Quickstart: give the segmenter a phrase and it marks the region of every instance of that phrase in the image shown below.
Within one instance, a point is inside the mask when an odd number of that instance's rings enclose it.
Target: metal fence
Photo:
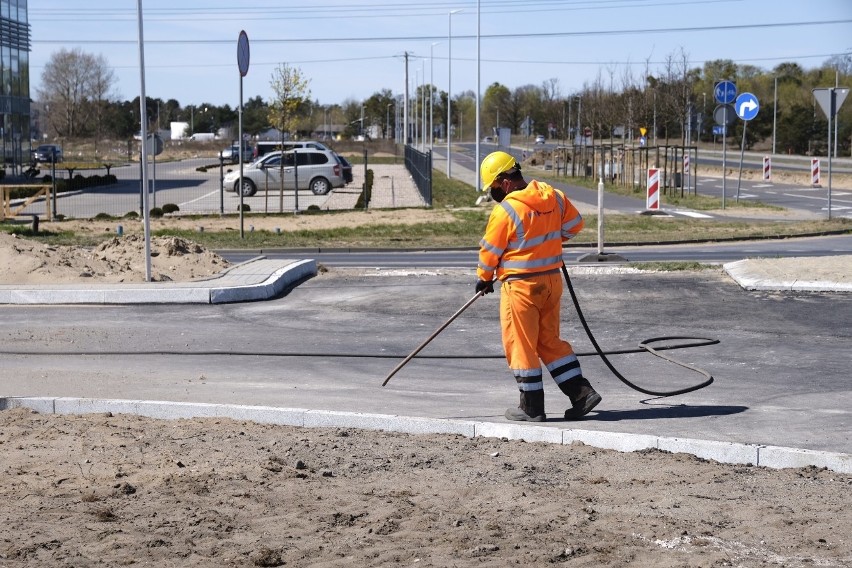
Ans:
[[[56,164],[55,174],[50,164],[38,164],[40,171],[35,177],[7,176],[0,185],[3,200],[1,217],[9,217],[37,215],[43,219],[58,218],[90,218],[103,214],[120,218],[131,212],[141,214],[143,187],[140,162],[127,159],[126,155],[85,167],[67,154],[64,162]],[[224,185],[223,176],[230,170],[236,170],[240,166],[222,161],[213,152],[165,160],[149,158],[147,191],[149,207],[163,209],[166,204],[177,206],[177,211],[171,215],[236,214],[239,210],[240,196]],[[431,203],[431,155],[417,152],[412,162],[414,167],[408,167],[408,162],[395,164],[369,163],[373,181],[369,206],[379,208],[424,206]],[[361,164],[354,164],[352,182],[325,195],[315,195],[309,190],[280,189],[279,184],[260,187],[254,196],[242,198],[251,213],[284,213],[316,208],[323,210],[354,209],[363,191],[368,168]],[[55,199],[21,197],[16,189],[26,187],[32,192],[38,189],[53,188],[54,180],[60,186]],[[67,189],[72,179],[74,189]],[[108,173],[110,183],[104,183]],[[94,167],[108,162],[108,166]],[[416,177],[408,171],[418,172]]]
[[[432,207],[432,154],[428,151],[424,153],[417,150],[414,147],[405,145],[405,164],[406,168],[411,175],[426,205]]]

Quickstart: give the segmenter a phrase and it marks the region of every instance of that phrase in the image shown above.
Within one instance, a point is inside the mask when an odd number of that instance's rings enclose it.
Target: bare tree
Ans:
[[[103,106],[110,98],[115,78],[103,55],[91,55],[76,47],[72,50],[62,49],[51,56],[44,68],[41,79],[42,88],[37,91],[40,100],[48,111],[49,127],[57,137],[75,137],[97,129],[100,134]],[[96,125],[90,123],[92,116],[96,116]]]

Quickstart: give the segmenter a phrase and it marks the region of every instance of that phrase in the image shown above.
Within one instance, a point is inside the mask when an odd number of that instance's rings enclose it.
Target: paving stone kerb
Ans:
[[[316,259],[270,259],[259,257],[231,267],[220,274],[209,279],[187,282],[151,282],[131,284],[119,284],[81,285],[77,284],[55,285],[0,285],[0,304],[213,304],[267,300],[278,296],[286,289],[311,276],[316,276],[318,271]]]
[[[200,417],[218,417],[262,423],[301,427],[342,427],[416,434],[457,434],[469,437],[490,437],[567,445],[577,442],[596,447],[624,452],[652,449],[688,454],[722,463],[746,464],[777,469],[812,466],[823,467],[841,473],[852,473],[852,454],[825,452],[773,446],[609,432],[547,428],[534,425],[506,424],[459,420],[416,418],[392,415],[256,406],[158,401],[49,397],[0,397],[0,409],[28,408],[44,414],[77,414],[106,413],[129,414],[161,419],[188,419]]]

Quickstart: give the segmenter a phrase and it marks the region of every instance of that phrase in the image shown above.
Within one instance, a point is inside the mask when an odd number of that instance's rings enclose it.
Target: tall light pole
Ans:
[[[452,138],[451,129],[451,98],[452,96],[451,83],[452,71],[451,73],[452,57],[452,33],[451,29],[452,15],[462,12],[461,8],[449,11],[448,16],[448,90],[447,113],[447,177],[451,179],[451,142]]]
[[[422,79],[421,86],[422,98],[421,96],[422,104],[421,114],[422,124],[421,131],[422,149],[425,153],[426,141],[426,129],[427,125],[426,116],[426,100],[425,77],[425,63],[422,68]]]
[[[429,98],[429,141],[430,151],[432,151],[434,143],[433,110],[434,88],[434,83],[433,72],[434,68],[433,61],[433,50],[434,46],[439,45],[440,42],[433,42],[430,47],[430,75]]]
[[[779,77],[775,76],[774,81],[774,91],[773,114],[773,124],[772,147],[772,154],[775,155],[776,153],[776,136],[777,114],[777,94],[778,78]]]
[[[480,160],[480,96],[481,92],[480,81],[480,0],[477,0],[477,37],[476,41],[477,47],[477,62],[476,101],[475,110],[476,114],[475,119],[475,162],[476,182],[475,187],[477,191],[481,189],[480,180],[480,170],[479,166]]]
[[[390,103],[387,105],[386,118],[386,133],[385,137],[389,139],[390,138],[390,134],[389,111],[392,105],[394,104]]]

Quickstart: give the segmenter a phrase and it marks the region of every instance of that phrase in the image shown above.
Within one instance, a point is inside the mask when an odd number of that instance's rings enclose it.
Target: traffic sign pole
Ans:
[[[738,203],[740,193],[744,151],[748,121],[756,117],[760,107],[757,97],[751,93],[745,92],[740,95],[736,98],[735,109],[736,114],[743,120],[743,130],[737,187],[736,200]]]
[[[717,82],[714,88],[714,98],[722,107],[722,120],[725,130],[723,136],[722,150],[723,154],[722,163],[722,208],[724,211],[726,204],[726,151],[727,129],[733,117],[729,116],[730,107],[730,103],[734,102],[737,91],[735,83],[725,80]],[[718,124],[718,117],[716,119]]]
[[[832,174],[832,150],[831,137],[832,121],[840,108],[849,92],[849,88],[834,87],[832,88],[821,88],[813,90],[814,97],[828,118],[828,145],[827,149],[828,163],[828,193],[827,197],[828,205],[828,219],[831,220],[831,196]],[[836,131],[835,133],[835,156],[836,154]],[[835,120],[835,132],[838,124]]]
[[[238,69],[240,77],[239,82],[239,103],[238,122],[239,142],[238,140],[239,154],[239,203],[240,239],[244,239],[244,208],[243,185],[244,164],[243,151],[244,140],[243,139],[243,78],[247,74],[250,63],[250,47],[248,37],[246,32],[242,29],[238,38],[237,55]]]
[[[743,122],[743,132],[741,146],[741,150],[738,176],[736,198],[736,202],[739,203],[739,197],[740,193],[742,172],[744,155],[744,148],[746,139],[747,121]]]
[[[728,107],[726,104],[723,113],[724,113],[725,131],[723,135],[722,150],[723,155],[722,160],[722,206],[723,211],[726,206],[726,142],[727,136],[728,114]]]

